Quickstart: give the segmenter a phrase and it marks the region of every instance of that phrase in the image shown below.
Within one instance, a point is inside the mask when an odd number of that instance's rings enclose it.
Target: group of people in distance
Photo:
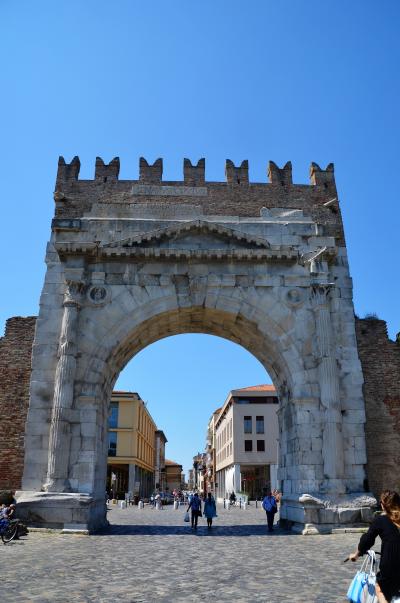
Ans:
[[[207,521],[207,525],[208,529],[211,529],[214,517],[217,517],[216,508],[216,503],[214,498],[210,492],[204,497],[204,507],[202,513],[202,501],[197,491],[190,497],[187,512],[191,511],[191,529],[197,529],[198,519],[203,513]],[[263,508],[266,512],[267,518],[268,529],[271,533],[273,530],[274,517],[278,509],[278,505],[281,499],[281,495],[277,490],[273,490],[264,496],[262,503]],[[236,496],[233,491],[228,498],[231,504],[236,502]]]
[[[189,500],[187,511],[191,510],[191,528],[196,530],[198,523],[198,518],[202,516],[201,501],[199,494],[196,491]],[[217,517],[215,500],[210,491],[204,498],[204,502],[203,513],[207,520],[207,526],[210,530],[212,526],[213,517]]]

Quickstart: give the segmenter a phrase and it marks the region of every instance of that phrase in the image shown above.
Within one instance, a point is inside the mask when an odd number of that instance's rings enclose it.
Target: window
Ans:
[[[252,433],[252,417],[250,416],[244,416],[244,433]]]
[[[256,433],[259,434],[264,434],[264,416],[256,416]]]
[[[265,450],[265,440],[257,440],[257,452],[264,452]]]
[[[117,446],[117,432],[109,432],[108,437],[108,456],[116,456]]]
[[[253,450],[252,441],[253,440],[245,440],[245,452],[249,452]]]
[[[118,419],[119,403],[117,402],[111,402],[110,405],[109,412],[108,427],[111,428],[117,428],[118,426]]]

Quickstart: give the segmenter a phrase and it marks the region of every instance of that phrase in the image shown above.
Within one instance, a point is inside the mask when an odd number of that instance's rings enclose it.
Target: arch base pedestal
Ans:
[[[107,525],[105,500],[96,500],[88,494],[27,491],[16,491],[18,517],[30,527],[38,528],[57,529],[67,533],[91,533]]]
[[[323,534],[364,531],[372,521],[377,504],[375,497],[370,493],[364,492],[325,497],[318,494],[298,494],[286,495],[282,501],[280,516],[280,526],[304,535]]]

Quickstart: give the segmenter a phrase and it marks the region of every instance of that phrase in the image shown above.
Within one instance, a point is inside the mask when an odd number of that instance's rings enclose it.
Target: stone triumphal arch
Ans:
[[[104,486],[106,473],[108,403],[118,374],[133,355],[149,344],[168,335],[192,332],[219,335],[242,345],[259,359],[274,381],[279,397],[280,448],[279,475],[284,495],[282,517],[298,529],[310,532],[353,521],[368,513],[373,500],[364,493],[365,455],[363,381],[356,343],[351,281],[332,163],[324,170],[312,163],[309,185],[293,185],[290,162],[282,169],[269,162],[269,183],[249,183],[247,161],[237,167],[226,161],[226,183],[206,182],[204,159],[196,165],[184,160],[184,181],[162,181],[162,159],[151,165],[141,158],[139,181],[118,180],[119,160],[115,159],[107,165],[98,157],[94,180],[79,180],[79,158],[68,164],[60,157],[55,194],[55,213],[46,255],[47,268],[33,348],[30,400],[25,439],[25,461],[22,490],[18,495],[22,513],[36,523],[72,529],[95,529],[105,522]]]

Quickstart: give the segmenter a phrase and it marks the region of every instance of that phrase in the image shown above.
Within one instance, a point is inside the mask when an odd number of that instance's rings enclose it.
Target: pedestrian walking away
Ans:
[[[190,508],[191,510],[191,528],[193,529],[197,529],[198,519],[199,516],[202,516],[201,507],[201,500],[197,492],[195,492],[191,500],[187,509],[188,512]]]
[[[211,493],[208,493],[204,503],[204,507],[203,512],[207,520],[207,525],[210,530],[212,526],[213,517],[217,517],[215,500]]]
[[[273,531],[274,517],[277,511],[277,503],[276,499],[271,492],[266,496],[264,498],[262,504],[263,507],[266,512],[267,517],[268,531],[271,532]]]
[[[363,534],[359,542],[357,550],[348,557],[351,561],[356,561],[359,557],[364,555],[374,545],[377,535],[381,538],[382,543],[381,550],[381,554],[380,569],[377,575],[376,593],[379,603],[388,603],[392,600],[399,600],[400,594],[400,496],[396,491],[385,490],[380,497],[380,503],[383,513],[375,518],[370,527],[367,533]]]

